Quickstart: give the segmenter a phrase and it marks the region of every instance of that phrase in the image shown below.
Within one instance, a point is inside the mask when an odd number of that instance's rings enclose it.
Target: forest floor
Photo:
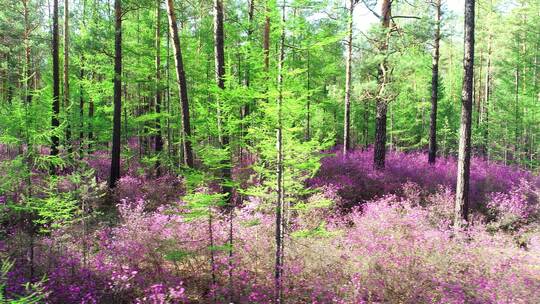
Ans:
[[[385,171],[372,170],[372,150],[356,150],[346,157],[330,153],[322,159],[318,173],[305,181],[303,189],[286,189],[287,217],[284,239],[283,293],[287,303],[540,303],[540,178],[529,171],[473,158],[471,172],[471,218],[468,228],[458,232],[452,230],[456,162],[454,158],[439,158],[435,165],[428,165],[426,155],[422,153],[388,152]],[[5,235],[0,242],[0,257],[15,264],[9,269],[5,267],[0,283],[7,298],[15,298],[35,292],[48,303],[272,303],[274,290],[275,226],[275,196],[271,188],[252,176],[256,172],[234,167],[235,178],[253,183],[249,191],[235,193],[239,205],[232,211],[216,203],[222,199],[211,184],[186,194],[188,180],[174,175],[150,176],[144,164],[133,159],[123,164],[125,171],[113,193],[106,191],[109,160],[107,152],[96,152],[83,160],[87,170],[67,170],[53,179],[45,170],[32,175],[32,198],[25,191],[1,194]],[[28,281],[39,282],[33,285],[23,285]],[[232,230],[232,247],[228,242]],[[104,208],[109,202],[119,202]]]

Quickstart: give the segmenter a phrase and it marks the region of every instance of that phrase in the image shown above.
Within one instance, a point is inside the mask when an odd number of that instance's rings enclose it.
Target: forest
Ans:
[[[540,303],[540,0],[0,0],[0,304],[69,303],[317,303],[321,304],[402,303],[495,304]]]

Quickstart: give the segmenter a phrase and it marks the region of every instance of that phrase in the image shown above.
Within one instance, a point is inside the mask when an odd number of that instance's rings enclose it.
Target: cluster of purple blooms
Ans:
[[[471,200],[473,207],[472,223],[463,234],[456,235],[450,226],[453,208],[456,161],[451,158],[440,158],[435,165],[428,165],[425,154],[392,152],[387,155],[387,165],[384,171],[373,170],[371,150],[351,152],[348,156],[329,153],[316,176],[306,181],[306,186],[317,191],[303,203],[305,208],[292,209],[284,259],[284,295],[291,303],[540,303],[540,252],[540,179],[529,172],[473,158],[471,172]],[[234,239],[232,259],[227,248],[229,226],[228,217],[215,207],[211,227],[207,215],[193,217],[182,197],[184,191],[181,179],[171,175],[156,178],[138,175],[135,170],[128,170],[119,183],[116,192],[118,219],[114,224],[96,223],[88,230],[79,223],[61,228],[37,240],[33,251],[35,272],[47,276],[44,286],[48,303],[225,303],[232,299],[237,303],[271,303],[273,298],[274,228],[273,202],[266,196],[247,196],[241,208],[235,210],[233,221]],[[16,260],[17,265],[8,274],[6,292],[9,297],[24,293],[24,283],[28,281],[28,258]],[[107,176],[106,156],[96,153],[90,162],[100,180]],[[14,242],[0,247],[0,252],[7,253],[18,243]],[[214,261],[214,283],[210,261],[211,253]],[[210,228],[214,246],[210,247]],[[332,200],[331,206],[320,202]],[[17,239],[17,232],[13,232],[13,240]]]

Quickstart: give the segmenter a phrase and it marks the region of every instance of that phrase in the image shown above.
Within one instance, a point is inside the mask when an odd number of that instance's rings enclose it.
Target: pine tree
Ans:
[[[465,48],[463,65],[464,73],[462,92],[462,103],[461,120],[459,138],[459,149],[457,175],[457,180],[454,217],[454,227],[459,228],[468,221],[469,209],[469,193],[470,171],[471,145],[472,102],[473,94],[474,60],[475,32],[475,0],[465,0],[465,29],[464,40]]]
[[[115,0],[114,4],[115,20],[115,46],[114,69],[114,78],[113,82],[114,86],[114,100],[113,127],[112,142],[111,163],[111,167],[109,181],[109,188],[113,188],[116,187],[117,182],[120,177],[120,166],[121,132],[122,94],[122,9],[121,0]]]

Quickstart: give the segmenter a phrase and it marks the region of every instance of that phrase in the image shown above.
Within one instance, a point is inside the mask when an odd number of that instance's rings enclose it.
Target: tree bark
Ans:
[[[434,46],[432,64],[431,100],[430,127],[429,144],[428,159],[428,163],[433,164],[436,162],[437,146],[437,141],[436,137],[437,129],[437,110],[438,98],[439,76],[440,38],[441,16],[441,0],[436,0],[435,4],[436,16],[436,26],[434,40]]]
[[[111,169],[109,181],[109,187],[114,189],[120,176],[120,163],[121,129],[121,115],[122,77],[122,13],[121,0],[115,0],[114,4],[115,16],[115,50],[113,91],[114,89],[114,102],[113,127],[111,165]]]
[[[167,8],[171,37],[173,41],[173,48],[177,79],[177,83],[180,97],[180,101],[182,116],[183,150],[184,165],[191,168],[193,167],[193,156],[191,142],[191,133],[189,105],[187,90],[187,87],[183,62],[176,18],[174,10],[174,5],[173,0],[167,0]]]
[[[59,99],[60,91],[59,84],[60,86],[59,71],[59,44],[58,11],[58,0],[53,0],[53,15],[52,44],[53,86],[53,104],[52,109],[53,109],[51,125],[53,130],[53,134],[51,137],[52,142],[50,154],[54,156],[54,155],[58,155],[59,138],[56,130],[59,126],[59,114],[60,108]]]
[[[352,63],[353,23],[354,0],[349,0],[349,10],[348,31],[347,48],[345,89],[344,112],[344,120],[343,143],[343,155],[345,156],[350,148],[350,121],[351,93],[351,88],[352,76],[351,67]]]
[[[457,173],[457,180],[454,219],[454,227],[457,229],[461,228],[464,223],[466,224],[468,220],[469,208],[469,189],[470,169],[471,147],[471,131],[472,113],[474,68],[475,22],[475,0],[465,0],[464,37],[464,59],[463,64],[464,74],[462,90],[462,106],[460,130],[459,145],[459,151]]]
[[[383,170],[385,167],[386,141],[387,109],[387,101],[383,95],[385,94],[384,90],[388,79],[388,70],[386,58],[381,62],[378,71],[378,81],[379,91],[376,100],[376,122],[375,135],[374,158],[374,168],[377,170]],[[381,23],[384,30],[385,31],[383,39],[380,46],[380,53],[385,56],[388,48],[388,41],[390,33],[391,11],[392,0],[383,0],[381,12]]]

